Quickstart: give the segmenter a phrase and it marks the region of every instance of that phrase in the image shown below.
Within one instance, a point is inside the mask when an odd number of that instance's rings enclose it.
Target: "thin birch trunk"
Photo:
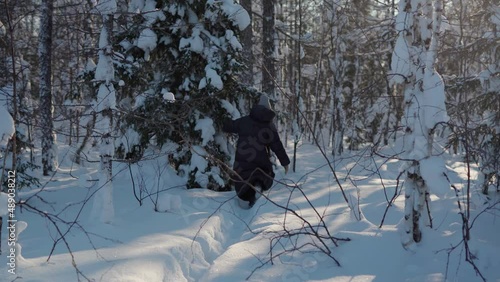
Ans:
[[[274,12],[275,0],[262,0],[263,8],[263,26],[262,30],[263,38],[263,42],[262,46],[263,50],[263,58],[262,81],[262,91],[267,94],[268,94],[271,99],[275,99],[275,87],[274,80],[276,76],[275,63],[274,53],[275,35],[275,17]]]
[[[247,68],[246,70],[242,72],[241,79],[242,83],[249,86],[253,86],[254,82],[253,70],[254,64],[253,46],[253,42],[254,38],[253,39],[252,18],[252,0],[241,0],[240,3],[243,8],[247,11],[250,17],[250,25],[245,29],[241,33],[241,41],[243,48],[243,57],[245,61]]]

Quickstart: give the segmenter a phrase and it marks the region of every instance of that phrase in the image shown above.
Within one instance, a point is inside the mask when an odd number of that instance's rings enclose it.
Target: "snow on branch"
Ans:
[[[1,106],[0,104],[0,120],[2,121],[0,124],[0,148],[6,146],[9,140],[15,132],[14,121],[12,117],[2,104]]]

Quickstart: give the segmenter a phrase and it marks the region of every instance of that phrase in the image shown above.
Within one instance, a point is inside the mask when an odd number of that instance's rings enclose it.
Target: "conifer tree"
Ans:
[[[122,106],[127,107],[132,112],[128,119],[128,133],[132,130],[140,135],[136,149],[142,152],[149,146],[161,147],[169,157],[172,167],[178,174],[187,177],[187,187],[202,187],[216,190],[229,189],[228,184],[229,177],[224,173],[224,162],[229,162],[232,149],[226,135],[221,132],[222,121],[226,118],[238,118],[240,114],[238,101],[241,96],[253,96],[234,79],[241,67],[241,55],[242,47],[238,38],[240,31],[246,28],[250,22],[248,13],[232,0],[214,1],[162,1],[131,1],[128,11],[133,14],[132,19],[125,30],[116,36],[124,61],[118,69],[125,84],[129,90],[127,94],[133,102]]]

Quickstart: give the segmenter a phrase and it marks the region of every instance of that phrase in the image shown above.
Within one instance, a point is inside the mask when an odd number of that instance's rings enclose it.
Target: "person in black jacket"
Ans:
[[[256,196],[256,192],[247,182],[261,191],[265,191],[271,188],[275,176],[270,158],[270,149],[274,152],[287,174],[290,160],[279,137],[276,127],[273,122],[275,112],[271,108],[267,95],[263,94],[260,98],[259,103],[253,106],[249,115],[235,120],[225,120],[223,126],[223,131],[238,134],[238,138],[233,169],[237,174],[234,178],[234,186],[241,203],[243,201],[243,207],[248,204],[248,208],[252,207],[260,193]]]

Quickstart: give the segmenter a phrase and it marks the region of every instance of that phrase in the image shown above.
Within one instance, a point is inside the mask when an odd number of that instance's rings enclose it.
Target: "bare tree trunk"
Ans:
[[[274,10],[275,4],[275,0],[262,0],[263,8],[263,42],[262,46],[263,50],[263,59],[262,82],[262,91],[267,94],[273,99],[275,99],[275,87],[274,80],[276,76],[275,61],[274,53],[275,23],[275,14]]]
[[[14,121],[14,126],[17,130],[18,109],[17,98],[18,100],[17,89],[17,80],[16,59],[16,55],[14,43],[15,42],[14,33],[14,24],[10,11],[12,10],[8,6],[9,1],[4,1],[7,20],[8,32],[10,39],[9,50],[11,62],[12,84],[12,104],[13,110],[12,117]],[[11,168],[14,172],[17,167],[17,141],[16,130],[10,140],[11,144],[12,152],[12,164]]]
[[[40,121],[42,133],[41,144],[42,142],[42,155],[43,175],[47,176],[51,172],[55,170],[55,163],[56,153],[54,150],[54,142],[52,108],[53,107],[52,100],[52,58],[51,54],[52,44],[52,26],[53,0],[43,0],[41,8],[42,14],[41,18],[39,50],[40,70],[40,110],[41,116]]]
[[[297,0],[299,9],[295,10],[294,23],[294,31],[297,38],[295,41],[295,48],[294,52],[296,57],[297,67],[295,70],[294,75],[295,78],[293,82],[295,84],[293,85],[295,96],[295,104],[293,108],[294,110],[293,124],[292,128],[294,139],[293,155],[292,160],[293,165],[292,169],[294,173],[296,171],[297,153],[297,149],[299,141],[301,137],[300,122],[300,114],[302,102],[300,93],[301,91],[301,42],[300,38],[301,32],[301,18],[302,14],[301,7],[301,0]]]
[[[79,147],[78,148],[75,153],[74,159],[74,163],[81,164],[81,154],[89,140],[95,127],[96,119],[96,114],[94,111],[92,114],[92,120],[91,120],[85,125],[86,131],[85,135],[83,136],[83,140]],[[79,120],[77,124],[77,128],[79,128]],[[77,137],[79,140],[79,133],[77,133]],[[80,116],[80,113],[78,113],[78,116]]]
[[[247,11],[250,17],[250,23],[248,27],[241,32],[241,41],[243,48],[243,57],[245,61],[247,68],[246,70],[242,72],[241,79],[242,83],[249,86],[253,86],[254,82],[253,71],[254,64],[253,47],[253,43],[254,37],[253,39],[252,16],[252,0],[241,0],[240,3],[243,8]]]
[[[312,109],[313,129],[311,133],[313,135],[311,140],[314,140],[316,135],[316,139],[319,139],[319,134],[321,134],[321,126],[318,130],[318,123],[321,123],[321,117],[322,115],[320,97],[321,97],[320,93],[322,90],[320,83],[322,80],[322,65],[324,54],[324,46],[325,42],[324,40],[325,36],[324,32],[324,22],[323,17],[320,24],[321,26],[321,30],[320,35],[322,39],[319,42],[320,46],[319,51],[320,55],[317,62],[317,71],[316,76],[314,82],[314,105],[312,105]]]

